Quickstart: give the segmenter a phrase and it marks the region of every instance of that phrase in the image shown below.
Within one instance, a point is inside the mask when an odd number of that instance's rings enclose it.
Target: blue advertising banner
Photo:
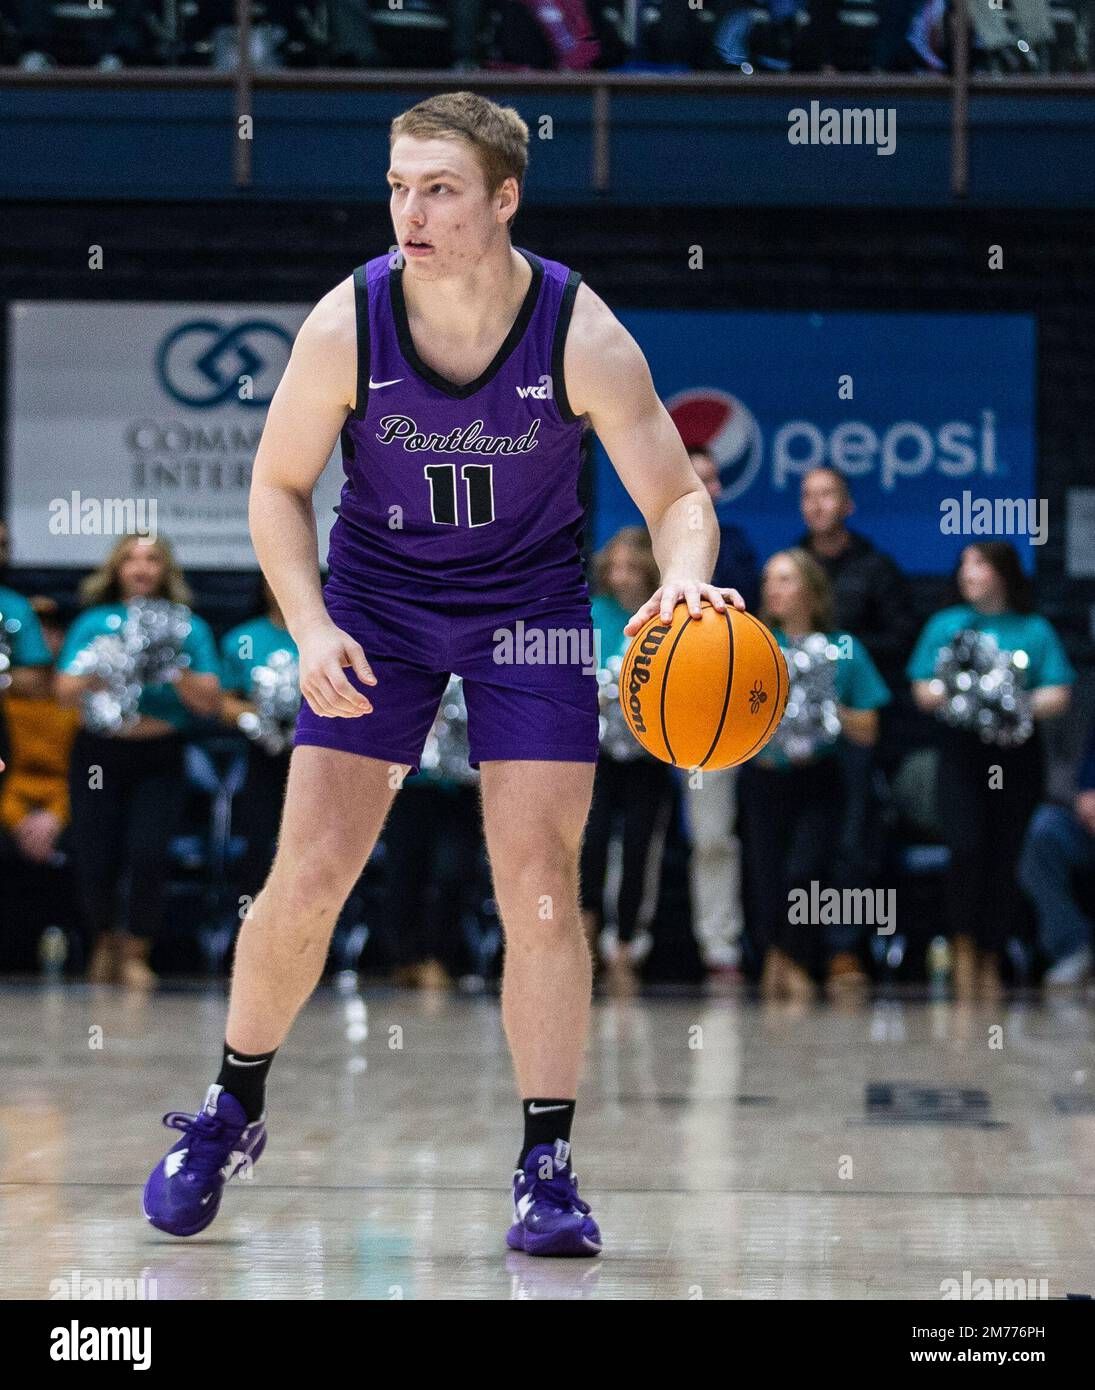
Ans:
[[[724,489],[720,502],[747,533],[761,561],[803,533],[797,500],[802,473],[819,464],[831,464],[846,476],[857,506],[851,523],[912,573],[948,573],[968,540],[996,534],[989,519],[1035,513],[1035,321],[1031,316],[891,313],[816,313],[626,310],[618,315],[645,352],[657,388],[687,446],[704,445],[715,455]],[[590,526],[594,546],[602,545],[619,527],[643,522],[598,441],[595,447],[596,504]],[[1033,571],[1034,553],[1026,535],[1013,536],[1026,568]],[[999,506],[999,499],[1024,499],[1024,508]]]

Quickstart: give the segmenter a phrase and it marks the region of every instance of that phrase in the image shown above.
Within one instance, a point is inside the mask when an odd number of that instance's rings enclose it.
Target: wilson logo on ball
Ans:
[[[646,733],[647,727],[643,719],[641,697],[642,686],[650,679],[650,663],[671,627],[660,623],[652,627],[640,643],[636,637],[639,647],[638,653],[634,656],[627,681],[628,706],[635,731]]]
[[[699,618],[692,618],[685,603],[678,603],[668,625],[657,615],[646,622],[627,649],[621,670],[620,701],[630,730],[643,747],[654,756],[677,767],[717,770],[747,761],[766,745],[782,718],[790,686],[783,654],[769,630],[750,614],[731,609],[720,612],[704,600]]]

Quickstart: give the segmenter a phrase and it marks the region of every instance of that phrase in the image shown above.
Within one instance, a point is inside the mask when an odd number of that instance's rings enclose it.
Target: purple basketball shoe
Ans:
[[[602,1246],[600,1231],[590,1214],[590,1206],[577,1196],[577,1178],[569,1167],[570,1144],[559,1138],[554,1145],[538,1144],[527,1155],[523,1169],[515,1170],[513,1191],[514,1221],[506,1236],[509,1248],[532,1255],[555,1256],[592,1256],[600,1253]]]
[[[218,1084],[210,1085],[202,1109],[196,1116],[185,1112],[168,1112],[162,1119],[167,1127],[183,1131],[183,1135],[153,1171],[143,1189],[143,1214],[156,1228],[176,1236],[192,1236],[208,1227],[218,1212],[225,1183],[243,1170],[249,1171],[264,1151],[267,1137],[264,1116],[249,1124],[241,1103]]]

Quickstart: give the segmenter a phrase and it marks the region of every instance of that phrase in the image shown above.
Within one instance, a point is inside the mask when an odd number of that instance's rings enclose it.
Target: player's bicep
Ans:
[[[253,468],[254,485],[282,488],[310,495],[331,454],[350,409],[349,395],[353,389],[347,353],[353,350],[314,310],[299,332],[288,364],[272,399]]]
[[[627,492],[650,524],[674,502],[700,485],[673,420],[657,395],[644,355],[630,334],[618,322],[598,351],[586,355],[586,412]]]
[[[649,408],[599,434],[616,471],[628,493],[649,524],[657,520],[673,503],[700,486],[673,421],[656,396]]]

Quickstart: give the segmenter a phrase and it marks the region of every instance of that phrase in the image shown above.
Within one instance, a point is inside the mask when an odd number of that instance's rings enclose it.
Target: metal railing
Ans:
[[[746,96],[784,91],[807,94],[870,93],[949,98],[951,121],[951,194],[959,199],[968,195],[970,98],[972,94],[1033,97],[1095,94],[1095,72],[1064,75],[974,75],[969,73],[968,0],[952,0],[952,70],[947,74],[785,73],[750,74],[703,72],[673,74],[601,71],[575,73],[472,71],[409,69],[327,69],[293,70],[254,67],[251,62],[251,14],[249,0],[236,0],[239,62],[233,71],[198,68],[56,69],[47,73],[0,69],[0,85],[43,88],[234,88],[237,137],[234,141],[234,181],[237,188],[249,188],[252,179],[251,140],[238,137],[240,120],[252,114],[255,90],[388,90],[392,89],[550,91],[590,95],[591,158],[590,181],[594,191],[605,192],[610,186],[612,96],[614,92]]]

